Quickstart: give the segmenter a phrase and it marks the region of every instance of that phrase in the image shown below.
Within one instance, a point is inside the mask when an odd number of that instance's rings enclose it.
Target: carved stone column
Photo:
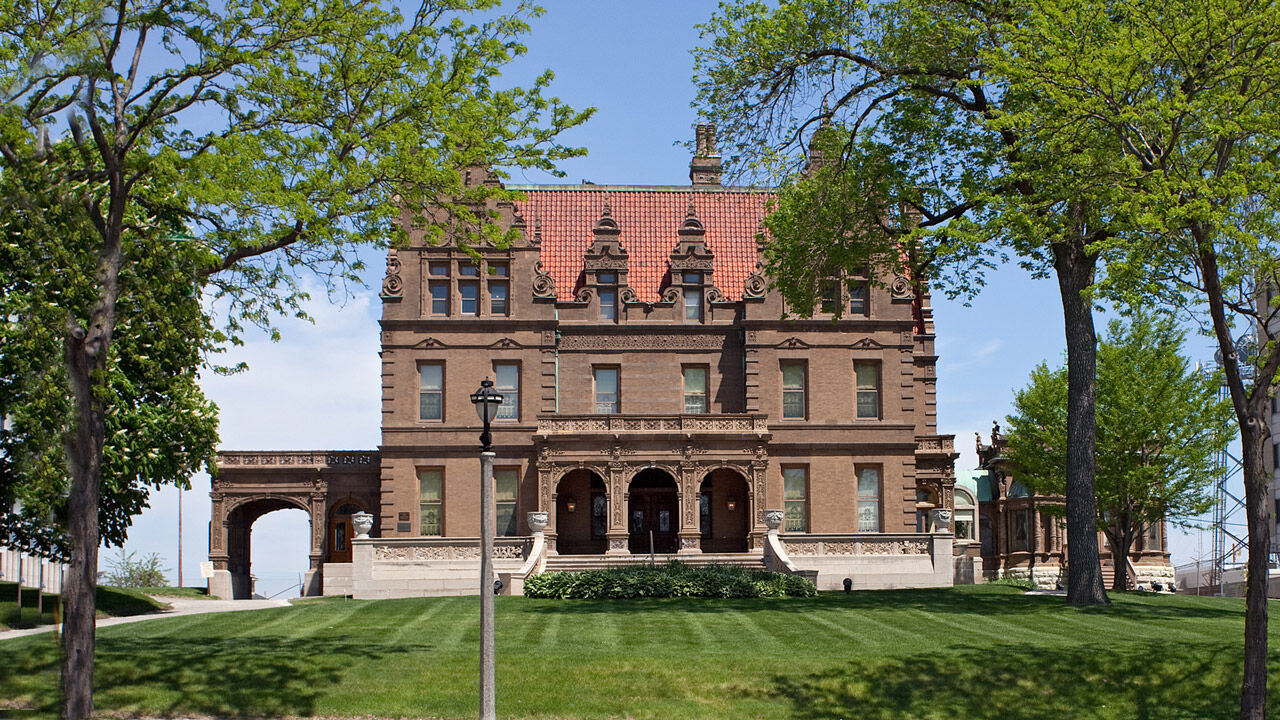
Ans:
[[[629,496],[627,489],[627,468],[622,462],[610,462],[608,468],[608,479],[606,483],[608,514],[609,521],[606,534],[607,542],[607,555],[629,555],[627,520],[627,508]]]
[[[678,552],[682,554],[701,554],[700,539],[701,541],[699,502],[700,493],[699,482],[700,469],[696,463],[686,461],[680,464],[680,477],[678,485],[678,504],[680,517],[678,535],[679,544]]]
[[[310,570],[304,574],[302,592],[303,596],[323,595],[323,585],[322,568],[325,557],[327,523],[325,515],[327,496],[327,482],[317,473],[308,500],[311,530]]]
[[[547,515],[547,519],[544,534],[548,555],[557,555],[556,539],[557,538],[556,495],[554,491],[554,477],[556,469],[551,462],[539,461],[537,465],[538,479],[537,502],[537,511]]]
[[[766,473],[768,461],[762,446],[757,449],[756,458],[751,462],[748,495],[748,510],[753,524],[749,531],[749,550],[754,551],[763,549],[768,530],[762,509],[768,507],[768,501],[766,487]]]

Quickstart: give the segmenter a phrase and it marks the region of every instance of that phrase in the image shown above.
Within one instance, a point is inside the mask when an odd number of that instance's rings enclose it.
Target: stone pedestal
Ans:
[[[221,569],[215,569],[212,576],[208,581],[208,596],[226,600],[234,599],[234,594],[232,578],[230,571]]]

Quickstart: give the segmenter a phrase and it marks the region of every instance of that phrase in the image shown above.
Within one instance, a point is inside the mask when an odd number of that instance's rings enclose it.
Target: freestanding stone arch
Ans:
[[[296,508],[307,512],[310,524],[309,543],[309,568],[303,579],[302,595],[320,595],[323,591],[323,568],[328,558],[326,531],[328,515],[333,503],[355,497],[376,516],[378,512],[380,460],[377,452],[293,452],[249,452],[219,453],[217,460],[217,471],[212,481],[209,557],[215,569],[209,583],[210,594],[225,598],[245,599],[251,596],[250,559],[250,531],[254,521],[267,513],[286,508]]]

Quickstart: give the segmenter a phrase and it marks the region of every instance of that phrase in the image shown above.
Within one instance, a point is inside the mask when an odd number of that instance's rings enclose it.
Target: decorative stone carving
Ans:
[[[579,289],[575,297],[576,302],[583,303],[590,302],[594,294],[593,288],[588,287],[584,287]]]
[[[526,516],[527,522],[531,532],[536,535],[543,533],[547,526],[549,521],[549,513],[544,511],[538,511],[536,512],[528,512]]]
[[[607,350],[612,349],[643,350],[692,349],[705,350],[721,350],[725,345],[727,336],[720,334],[642,334],[632,335],[580,334],[565,334],[561,340],[560,347],[565,350]]]
[[[628,551],[628,542],[626,538],[609,538],[609,551]]]
[[[352,515],[352,522],[356,535],[356,539],[367,539],[372,528],[374,518],[372,514],[365,512],[359,512]]]
[[[679,537],[679,543],[680,549],[683,550],[700,549],[700,543],[699,538],[691,537]]]
[[[763,510],[762,517],[767,528],[771,531],[777,531],[782,525],[784,521],[785,515],[783,510]]]
[[[897,275],[890,284],[889,288],[893,299],[912,299],[914,295],[910,279],[903,275]]]
[[[554,280],[544,267],[541,261],[537,261],[534,265],[534,278],[532,284],[532,290],[534,298],[556,298],[556,293],[555,284]],[[540,219],[539,222],[539,230],[535,232],[535,238],[539,238],[540,232]]]
[[[930,515],[936,532],[946,532],[951,530],[952,510],[944,507],[931,510]]]
[[[727,300],[726,300],[719,288],[713,286],[707,290],[707,303],[715,303],[732,302]]]
[[[763,270],[761,264],[757,262],[756,269],[750,273],[744,282],[744,287],[743,298],[751,300],[763,300],[768,288],[768,284],[763,275]]]
[[[635,292],[634,289],[629,286],[625,286],[620,290],[619,297],[622,303],[627,304],[638,304],[641,302]]]
[[[661,303],[673,304],[679,302],[681,298],[681,292],[679,287],[669,286],[663,293],[661,297]]]
[[[382,284],[382,289],[380,295],[384,300],[397,300],[403,297],[403,284],[400,276],[401,266],[396,249],[392,248],[388,250],[386,262],[386,269]]]

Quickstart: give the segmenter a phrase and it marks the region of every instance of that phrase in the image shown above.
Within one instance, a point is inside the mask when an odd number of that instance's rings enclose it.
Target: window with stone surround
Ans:
[[[876,361],[855,361],[856,401],[856,418],[861,419],[878,419],[880,415],[880,364]]]
[[[420,411],[419,420],[443,420],[443,363],[422,363],[418,366],[420,378]]]
[[[699,365],[687,365],[682,367],[683,395],[683,412],[687,414],[700,414],[708,412],[708,367]]]
[[[428,262],[428,271],[429,275],[428,288],[430,299],[429,311],[431,315],[440,315],[447,316],[449,312],[450,296],[449,262]]]
[[[849,310],[850,315],[864,317],[869,315],[869,284],[867,280],[851,279],[847,282],[850,301]]]
[[[443,534],[443,470],[439,468],[426,468],[417,470],[419,489],[419,505],[420,513],[419,534],[425,536],[439,536]]]
[[[595,413],[600,414],[615,414],[620,412],[619,368],[615,366],[598,366],[593,368],[593,378],[595,401]]]
[[[953,523],[954,535],[957,540],[976,540],[975,516],[977,505],[973,497],[967,490],[957,487],[954,492],[954,518]]]
[[[617,274],[613,272],[598,272],[596,276],[599,305],[599,316],[600,320],[617,321]]]
[[[807,484],[808,478],[808,466],[783,466],[782,471],[784,490],[784,529],[788,532],[808,532],[807,502],[808,490]]]
[[[804,361],[784,361],[780,364],[782,380],[782,419],[802,419],[806,418],[807,402],[807,367]]]
[[[856,469],[857,481],[857,519],[859,532],[880,532],[880,469],[876,467],[860,467]]]
[[[502,420],[519,421],[520,369],[520,364],[516,362],[494,362],[495,388],[498,393],[502,395],[503,401],[497,412],[496,420]]]
[[[510,310],[509,299],[509,265],[505,262],[499,262],[491,261],[486,264],[488,268],[487,287],[490,305],[489,314],[493,316],[507,316]]]
[[[497,536],[513,536],[517,534],[517,502],[519,469],[515,467],[501,467],[494,468],[495,496],[495,515],[497,532]]]
[[[685,320],[701,321],[703,317],[703,305],[702,274],[698,272],[686,272],[682,274],[683,289],[682,294],[683,298],[684,316]]]

